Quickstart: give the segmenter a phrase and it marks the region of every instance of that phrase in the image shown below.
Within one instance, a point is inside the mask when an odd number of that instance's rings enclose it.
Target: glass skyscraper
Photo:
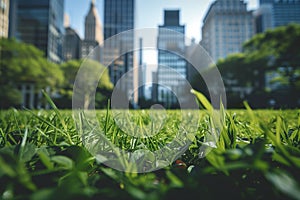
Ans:
[[[63,61],[63,54],[62,50],[63,42],[64,29],[63,25],[64,15],[64,1],[62,0],[12,0],[10,26],[10,37],[15,37],[17,40],[35,45],[38,48],[44,52],[46,57],[52,62],[59,63]]]
[[[183,81],[186,77],[186,60],[178,55],[184,55],[185,49],[185,26],[180,24],[180,14],[179,10],[164,10],[164,24],[161,26],[159,26],[158,41],[158,70],[157,74],[158,80],[158,102],[162,103],[167,107],[171,107],[175,105],[177,101],[174,91],[178,94],[180,94],[180,90],[183,89]]]
[[[104,0],[104,40],[105,40],[122,32],[134,29],[135,0]],[[114,56],[117,55],[125,49],[133,49],[134,45],[134,33],[135,32],[131,31],[127,34],[123,34],[121,38],[118,37],[118,41],[114,41],[110,43],[106,42],[104,43],[103,58],[104,63],[108,63],[110,64],[109,71],[110,79],[115,86],[121,76],[130,70],[132,70],[134,65],[134,52],[128,52],[123,55],[121,55],[118,59],[114,59]],[[133,75],[128,75],[132,77],[130,77],[123,83],[119,85],[123,88],[119,88],[125,92],[127,96],[132,95],[134,82],[133,80]],[[111,63],[109,63],[113,60],[115,60]]]
[[[286,25],[293,22],[296,23],[300,23],[300,0],[260,0],[260,6],[258,10],[254,13],[256,25],[256,33],[260,33],[265,31],[268,29]]]

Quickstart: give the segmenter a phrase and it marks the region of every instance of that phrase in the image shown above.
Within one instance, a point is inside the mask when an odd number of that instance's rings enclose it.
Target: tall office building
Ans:
[[[10,1],[8,0],[0,0],[0,38],[2,37],[6,38],[8,37],[9,23],[9,5]]]
[[[85,18],[85,39],[88,40],[93,40],[98,42],[99,44],[103,42],[103,33],[102,26],[101,24],[99,15],[95,5],[95,0],[92,0],[91,2],[90,9],[88,13]]]
[[[139,38],[139,54],[138,71],[138,86],[139,84],[138,92],[138,96],[139,100],[144,99],[145,99],[145,92],[146,74],[146,66],[143,62],[143,39],[141,38]]]
[[[202,32],[202,37],[201,44],[210,55],[215,62],[221,58],[225,58],[229,54],[239,52],[242,50],[242,44],[253,36],[254,32],[254,24],[252,15],[252,11],[247,11],[247,5],[244,1],[240,0],[217,0],[211,4],[208,11],[205,16],[203,21]]]
[[[256,33],[260,33],[265,31],[268,29],[274,28],[279,26],[283,26],[293,22],[296,23],[300,23],[300,0],[260,0],[260,7],[254,12],[255,22]]]
[[[63,50],[64,60],[66,61],[74,59],[80,59],[81,57],[81,39],[77,32],[72,28],[68,26],[68,27],[65,28],[65,32],[63,44]]]
[[[89,11],[85,18],[85,37],[81,45],[81,56],[84,58],[88,56],[98,45],[102,45],[103,39],[103,32],[101,23],[97,9],[95,5],[95,1],[93,0],[91,2]],[[94,52],[95,57],[94,59],[98,61],[100,61],[100,52]],[[100,48],[96,49],[99,50],[99,49]]]
[[[63,42],[64,28],[63,24],[64,20],[64,1],[60,0],[12,0],[10,24],[10,37],[15,37],[17,40],[35,45],[38,48],[44,52],[46,57],[52,62],[59,63],[63,61],[63,54],[62,50]]]
[[[186,48],[185,55],[188,60],[192,60],[193,58],[193,56],[198,47],[198,44],[196,43],[194,37],[191,41],[190,45],[186,46]],[[195,69],[191,63],[187,63],[187,81],[188,79],[189,83],[193,83],[195,76],[199,74],[198,73],[196,69]]]
[[[176,104],[177,98],[173,92],[180,94],[181,90],[183,86],[183,81],[186,77],[186,61],[178,55],[185,55],[185,26],[180,24],[180,10],[164,10],[164,24],[161,26],[159,26],[158,37],[158,70],[157,74],[159,87],[158,88],[158,101],[163,103],[166,107],[170,107]]]
[[[152,74],[152,81],[151,94],[151,98],[153,102],[157,102],[158,100],[158,76],[157,71],[153,71]]]
[[[130,31],[120,37],[115,38],[115,40],[110,42],[105,42],[104,50],[103,55],[103,60],[105,64],[110,64],[109,69],[110,81],[115,85],[124,74],[133,69],[135,64],[138,64],[134,60],[134,52],[127,52],[121,56],[120,53],[126,51],[126,49],[133,49],[134,45],[134,31]],[[135,0],[104,0],[104,38],[105,40],[122,32],[134,29],[134,24],[135,4]],[[126,80],[123,80],[123,83],[120,84],[121,90],[125,92],[128,97],[132,95],[136,77],[134,77],[134,73],[129,73]],[[115,55],[120,55],[116,60]]]

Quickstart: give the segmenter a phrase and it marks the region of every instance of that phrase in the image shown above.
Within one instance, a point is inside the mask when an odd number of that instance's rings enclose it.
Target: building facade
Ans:
[[[99,44],[103,42],[103,31],[102,26],[98,12],[95,5],[95,1],[93,0],[92,0],[89,11],[85,18],[85,39],[88,40],[97,41]]]
[[[63,44],[63,50],[64,60],[66,61],[74,59],[80,59],[81,57],[81,39],[77,32],[72,28],[70,27],[66,27],[65,30],[65,32]]]
[[[139,38],[139,54],[138,71],[138,86],[139,84],[138,92],[138,99],[141,100],[145,99],[145,93],[146,75],[146,64],[143,63],[143,39],[141,38]]]
[[[256,33],[260,33],[273,28],[286,25],[290,23],[300,23],[300,0],[260,0],[260,7],[254,12]]]
[[[211,4],[208,11],[205,16],[203,21],[202,32],[202,37],[201,44],[209,54],[215,62],[220,58],[224,58],[228,55],[234,53],[242,51],[242,44],[253,36],[254,32],[254,21],[252,15],[252,11],[247,11],[247,5],[244,1],[238,0],[217,0]]]
[[[7,38],[8,37],[9,27],[9,7],[10,1],[8,0],[0,0],[0,38],[5,37],[3,38]]]
[[[63,24],[64,20],[64,1],[58,0],[12,0],[11,8],[10,29],[9,37],[13,37],[20,41],[32,44],[44,52],[49,61],[59,63],[63,61],[63,55],[62,48],[63,44],[64,28]]]
[[[197,42],[196,44],[194,37],[191,41],[190,45],[186,46],[185,54],[187,59],[190,60],[194,59],[193,58],[193,55],[196,50],[198,46]],[[197,70],[195,69],[191,63],[187,62],[187,79],[189,83],[193,83],[195,76],[199,75],[198,74]]]
[[[120,37],[116,37],[113,41],[105,42],[104,46],[103,55],[103,63],[109,65],[109,73],[111,81],[115,86],[122,76],[129,71],[133,70],[134,66],[138,64],[135,59],[135,55],[134,52],[127,52],[126,49],[133,49],[134,45],[134,32],[129,30],[134,29],[135,19],[134,21],[135,9],[135,0],[104,0],[104,39],[106,40],[122,32],[130,31],[124,34]],[[126,93],[128,97],[132,96],[134,90],[134,86],[136,77],[134,77],[134,73],[128,73],[126,80],[122,79],[123,83],[119,84],[121,88],[118,88]],[[120,55],[120,52],[125,52],[125,54]]]
[[[151,98],[153,102],[158,102],[158,76],[157,71],[153,71],[152,74],[152,79],[151,94]]]
[[[180,10],[164,10],[164,23],[161,27],[159,25],[157,46],[158,50],[158,70],[157,74],[158,80],[158,102],[163,103],[165,107],[170,107],[174,106],[177,102],[176,92],[178,96],[183,85],[183,82],[186,77],[186,60],[178,55],[185,55],[185,26],[180,24]]]
[[[85,18],[85,37],[81,44],[81,58],[85,58],[94,50],[98,51],[97,52],[93,52],[93,59],[100,62],[101,56],[100,57],[100,52],[101,46],[103,42],[103,31],[102,26],[98,12],[94,0],[91,1],[91,2],[89,11]],[[100,44],[100,48],[94,49],[99,46]]]

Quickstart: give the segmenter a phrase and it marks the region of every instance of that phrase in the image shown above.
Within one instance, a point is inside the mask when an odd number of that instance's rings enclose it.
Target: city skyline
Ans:
[[[204,17],[192,17],[187,21],[192,23],[185,23],[183,19],[187,12],[190,16],[196,14],[191,10],[184,10],[184,6],[174,3],[179,0],[174,0],[172,5],[166,3],[160,8],[162,4],[152,5],[145,10],[146,2],[141,9],[137,9],[141,5],[134,3],[142,0],[108,0],[102,1],[88,0],[90,7],[84,18],[85,29],[81,31],[81,38],[77,33],[74,22],[70,23],[70,17],[64,17],[65,10],[64,1],[54,0],[35,1],[31,0],[11,0],[9,10],[9,38],[14,38],[18,41],[32,44],[42,51],[45,58],[52,63],[60,64],[71,59],[90,58],[101,63],[109,69],[109,79],[130,101],[137,102],[138,96],[135,91],[137,83],[141,81],[137,78],[139,74],[143,79],[149,94],[151,80],[157,79],[158,85],[165,85],[167,89],[154,92],[159,102],[165,102],[169,105],[177,103],[168,90],[172,88],[180,92],[181,80],[175,73],[180,74],[189,81],[194,82],[193,78],[199,74],[192,68],[204,62],[203,58],[211,59],[212,64],[217,63],[219,69],[232,59],[237,59],[241,55],[246,57],[248,53],[247,45],[261,36],[251,37],[256,34],[275,27],[286,25],[290,23],[300,23],[299,12],[299,0],[261,0],[257,9],[250,9],[246,0],[207,0],[208,6],[204,12],[198,8],[198,15],[204,14]],[[276,71],[267,72],[261,79],[261,88],[265,87],[277,90],[279,86],[271,83],[273,79],[282,76]],[[232,77],[228,76],[230,88],[235,92],[240,92],[240,96],[249,95],[252,91],[248,84],[242,87],[234,85]],[[202,25],[193,26],[192,35],[188,36],[187,30],[195,20]],[[180,49],[180,58],[172,54],[172,50]],[[201,53],[197,52],[197,43],[206,55],[201,58]],[[3,13],[8,16],[4,6],[9,4],[1,3]],[[144,67],[140,74],[136,68],[137,64]],[[99,53],[97,49],[93,55],[89,53],[100,44]],[[292,32],[294,25],[290,24],[287,32]],[[185,65],[181,58],[185,59],[192,64]],[[190,57],[195,57],[195,62],[188,61]],[[156,14],[156,9],[165,15]],[[205,69],[211,64],[202,64]],[[201,39],[194,39],[202,33]],[[257,87],[257,83],[253,82],[253,88]],[[169,67],[173,70],[167,70],[164,66]],[[32,100],[29,107],[34,107]],[[153,26],[147,26],[148,23],[153,23]],[[204,7],[205,2],[201,2],[201,6]],[[79,7],[78,12],[85,9]],[[139,63],[137,63],[137,55],[139,55]],[[203,30],[197,34],[197,29]],[[3,33],[6,28],[1,27]],[[199,2],[193,5],[198,7]],[[170,33],[173,29],[176,34]],[[265,36],[269,38],[268,31]],[[147,20],[150,16],[154,19]],[[166,49],[171,48],[170,53]],[[238,66],[244,64],[232,64]],[[153,13],[148,15],[149,10]],[[77,7],[80,0],[76,2]],[[144,11],[143,15],[138,14]],[[154,73],[154,78],[150,76]],[[126,78],[122,79],[125,74]],[[224,81],[226,85],[226,77]]]
[[[211,4],[215,0],[204,0],[200,2],[199,0],[190,0],[186,1],[176,0],[163,0],[165,1],[158,0],[148,1],[136,0],[135,11],[135,28],[139,29],[144,28],[153,28],[158,29],[158,25],[159,26],[163,24],[163,16],[164,10],[180,10],[180,16],[181,22],[186,28],[185,33],[185,37],[190,39],[195,38],[197,45],[200,41],[201,37],[201,31],[203,19]],[[88,11],[91,0],[77,0],[78,3],[74,4],[71,0],[65,0],[65,12],[69,17],[70,22],[70,26],[76,30],[81,38],[83,38],[84,32],[84,21],[85,13]],[[152,70],[156,70],[158,52],[154,50],[143,50],[143,63],[148,65],[152,65],[152,67],[147,69],[147,80],[150,81],[151,79]],[[98,10],[101,22],[104,24],[104,0],[96,0],[95,3]],[[258,8],[258,0],[245,0],[248,10],[253,10]]]
[[[165,1],[158,0],[148,1],[136,0],[136,10],[135,15],[136,21],[135,28],[157,28],[158,26],[163,24],[163,10],[168,9],[172,10],[179,9],[181,13],[180,17],[182,22],[186,27],[186,37],[191,38],[195,38],[196,42],[200,42],[202,22],[205,15],[210,5],[215,0],[204,0],[200,2],[199,0],[190,0],[186,1],[176,0],[163,0]],[[75,29],[78,33],[82,39],[84,35],[84,19],[85,15],[88,11],[90,4],[90,0],[77,0],[78,3],[74,3],[73,1],[69,0],[65,0],[65,12],[70,18],[70,23],[71,27]],[[104,0],[96,0],[96,6],[98,10],[101,21],[103,25],[104,19]],[[248,6],[247,7],[248,10],[253,10],[258,8],[258,0],[245,0]]]

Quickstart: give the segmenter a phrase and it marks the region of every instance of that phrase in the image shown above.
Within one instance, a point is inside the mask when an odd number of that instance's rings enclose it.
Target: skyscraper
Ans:
[[[99,16],[98,12],[95,6],[95,0],[92,0],[91,2],[90,9],[88,13],[85,18],[85,39],[88,40],[93,40],[98,42],[99,44],[103,42],[103,34],[102,27]]]
[[[10,1],[8,0],[0,0],[0,38],[3,37],[7,38],[8,36],[9,20],[9,5]]]
[[[152,81],[151,94],[151,98],[153,102],[157,102],[158,100],[158,76],[157,71],[153,71],[152,74]]]
[[[287,24],[292,22],[296,23],[300,23],[300,0],[260,0],[260,7],[254,12],[255,22],[256,33],[260,33],[265,31],[268,29],[275,28],[275,27],[287,25]]]
[[[145,99],[145,85],[144,85],[146,82],[146,66],[143,62],[143,39],[141,38],[139,38],[139,51],[138,74],[138,83],[139,87],[138,92],[138,96],[139,100],[141,99]]]
[[[103,39],[103,32],[102,27],[97,9],[95,5],[95,1],[93,0],[91,2],[89,11],[85,18],[85,37],[81,45],[81,55],[83,58],[88,56],[93,49],[99,45],[102,45]],[[100,52],[96,53],[93,54],[97,54],[95,58],[95,60],[101,61],[100,60]],[[96,49],[99,50],[99,49],[100,48]]]
[[[60,0],[12,0],[10,24],[10,37],[15,37],[17,40],[35,45],[38,48],[44,52],[46,57],[51,61],[56,63],[60,63],[63,59],[63,55],[62,50],[64,30],[63,24],[64,18],[64,1]]]
[[[122,38],[118,37],[118,41],[114,41],[109,43],[105,42],[104,50],[103,55],[103,59],[104,63],[110,64],[109,69],[110,81],[115,85],[122,76],[129,71],[133,69],[134,65],[136,64],[134,60],[134,52],[127,52],[123,55],[119,56],[120,57],[114,60],[114,55],[118,55],[126,49],[133,49],[134,45],[134,32],[129,30],[134,29],[134,24],[135,4],[135,0],[104,0],[104,38],[105,40],[120,33],[128,30],[127,34],[122,34]],[[128,97],[133,94],[134,80],[133,73],[128,74],[129,78],[123,83],[119,85],[123,88],[119,88],[126,93]],[[108,63],[112,61],[112,63]]]
[[[194,37],[191,41],[191,43],[188,47],[187,45],[186,48],[185,55],[188,60],[191,60],[193,55],[197,48],[198,47],[199,49],[197,42],[196,44]],[[188,79],[189,83],[193,83],[194,79],[194,77],[198,74],[196,69],[191,65],[193,64],[187,63],[187,81]]]
[[[185,55],[185,26],[180,24],[180,10],[164,10],[164,25],[159,26],[158,41],[158,84],[159,84],[158,91],[158,101],[164,103],[166,107],[169,107],[176,104],[177,100],[175,99],[177,98],[174,94],[175,90],[179,95],[180,90],[183,86],[182,80],[186,78],[186,61],[178,55]]]
[[[80,59],[81,57],[81,39],[77,32],[72,28],[68,26],[68,27],[65,28],[65,32],[63,46],[63,50],[64,60],[66,61],[74,59]]]
[[[225,58],[229,54],[239,52],[242,50],[242,44],[253,36],[254,32],[254,25],[253,21],[252,12],[247,10],[247,5],[244,1],[238,0],[217,0],[211,4],[205,16],[203,21],[202,32],[202,37],[201,44],[210,55],[215,62],[221,58]]]

